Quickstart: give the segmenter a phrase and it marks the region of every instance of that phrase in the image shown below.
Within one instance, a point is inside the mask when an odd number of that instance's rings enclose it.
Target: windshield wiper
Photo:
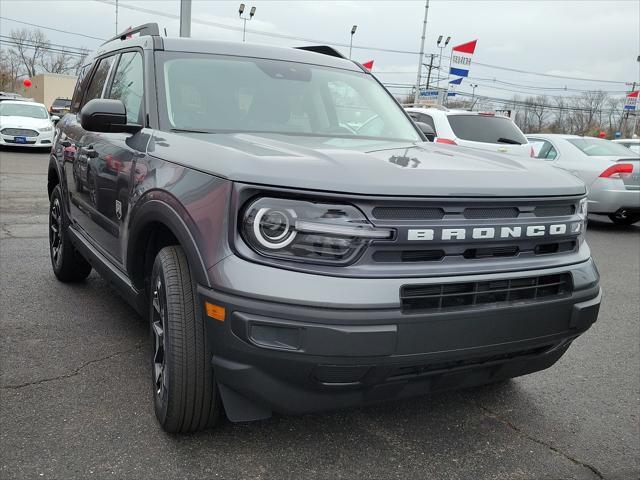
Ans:
[[[201,130],[191,129],[187,129],[173,128],[170,130],[175,132],[192,133],[214,133],[213,131]]]
[[[497,143],[504,143],[508,144],[521,145],[522,143],[512,139],[504,138],[503,139],[502,137],[497,139]]]

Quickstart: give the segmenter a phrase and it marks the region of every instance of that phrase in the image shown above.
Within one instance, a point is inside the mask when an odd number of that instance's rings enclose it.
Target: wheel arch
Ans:
[[[140,291],[146,289],[145,281],[158,251],[165,246],[178,245],[182,247],[188,260],[190,269],[198,284],[210,287],[206,266],[195,240],[183,218],[186,214],[180,215],[173,206],[160,200],[152,199],[132,211],[126,252],[126,269],[133,284]]]
[[[48,168],[47,181],[47,187],[48,197],[51,198],[51,195],[55,186],[61,183],[60,172],[59,174],[57,164],[52,156],[51,157]]]

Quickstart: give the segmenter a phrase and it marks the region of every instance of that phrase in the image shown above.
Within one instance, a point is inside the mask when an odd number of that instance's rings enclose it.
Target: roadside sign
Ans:
[[[433,105],[442,104],[442,102],[444,91],[440,90],[432,89],[426,90],[428,89],[421,89],[419,97],[419,103],[423,105]]]
[[[637,106],[638,99],[638,95],[640,91],[634,91],[627,95],[624,107],[624,110],[631,111],[635,111]]]

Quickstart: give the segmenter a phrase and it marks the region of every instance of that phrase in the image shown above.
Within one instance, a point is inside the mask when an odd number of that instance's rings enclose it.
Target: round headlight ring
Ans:
[[[253,235],[256,241],[263,247],[274,250],[281,249],[289,245],[295,238],[297,233],[293,228],[296,216],[295,211],[288,209],[284,211],[265,207],[259,209],[255,216],[253,223]],[[270,237],[264,235],[262,227],[262,221],[267,214],[278,216],[284,219],[284,228],[282,232],[275,236]]]

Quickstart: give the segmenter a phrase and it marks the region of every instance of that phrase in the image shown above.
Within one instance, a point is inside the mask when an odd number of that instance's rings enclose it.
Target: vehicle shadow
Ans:
[[[640,232],[640,222],[633,225],[619,225],[614,223],[607,218],[603,216],[596,216],[590,215],[588,220],[587,229],[588,230],[604,231],[609,232],[615,231],[626,232]]]

